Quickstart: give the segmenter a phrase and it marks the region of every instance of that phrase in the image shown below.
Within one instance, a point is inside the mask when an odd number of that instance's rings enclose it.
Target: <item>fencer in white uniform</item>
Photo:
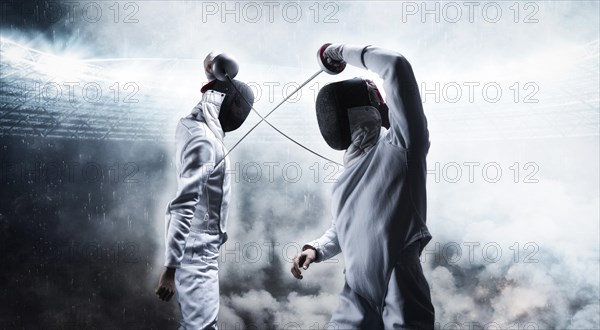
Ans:
[[[344,157],[344,171],[332,187],[332,224],[321,237],[304,245],[302,253],[296,257],[291,270],[294,276],[301,279],[301,269],[307,269],[310,263],[324,261],[342,252],[345,264],[345,285],[340,296],[340,302],[331,319],[331,325],[338,329],[432,329],[434,325],[434,308],[431,302],[429,286],[423,274],[419,258],[421,252],[431,238],[426,223],[426,156],[430,145],[426,119],[411,65],[403,56],[395,52],[375,47],[358,47],[346,45],[324,45],[321,57],[333,66],[347,64],[375,71],[383,80],[386,102],[382,99],[373,83],[359,78],[334,83],[323,87],[319,93],[316,104],[319,126],[326,141],[333,148],[346,151]]]
[[[160,299],[168,301],[176,291],[181,314],[180,329],[217,329],[217,319],[219,306],[218,258],[220,246],[227,240],[226,227],[230,190],[229,163],[226,150],[223,144],[224,132],[232,131],[241,125],[249,113],[254,97],[251,89],[245,84],[237,80],[218,81],[213,75],[213,71],[220,70],[224,72],[219,63],[228,68],[230,57],[223,62],[210,53],[205,64],[208,79],[213,79],[202,88],[202,99],[189,115],[179,121],[176,131],[176,145],[175,162],[177,174],[177,192],[175,198],[168,205],[166,215],[166,234],[165,269],[156,292]],[[235,76],[236,70],[228,76]]]

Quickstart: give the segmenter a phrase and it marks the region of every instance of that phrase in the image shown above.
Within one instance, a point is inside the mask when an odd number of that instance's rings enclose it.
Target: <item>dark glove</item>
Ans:
[[[227,81],[228,76],[231,80],[238,74],[239,70],[239,66],[236,60],[231,56],[225,53],[221,53],[214,58],[212,62],[212,73],[215,77],[217,79],[221,81]]]

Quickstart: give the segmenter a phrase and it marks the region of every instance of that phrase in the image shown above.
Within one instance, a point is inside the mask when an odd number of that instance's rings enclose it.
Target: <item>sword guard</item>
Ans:
[[[344,70],[346,66],[346,62],[339,62],[335,61],[334,63],[329,63],[325,57],[324,52],[327,47],[331,45],[331,43],[326,43],[318,50],[317,55],[318,62],[322,70],[327,73],[332,75],[336,75],[340,73]]]

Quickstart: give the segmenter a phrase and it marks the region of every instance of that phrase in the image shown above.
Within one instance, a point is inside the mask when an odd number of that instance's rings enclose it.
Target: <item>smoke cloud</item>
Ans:
[[[428,225],[434,237],[421,256],[436,312],[439,329],[600,329],[599,248],[599,147],[597,126],[590,129],[585,117],[567,123],[553,114],[589,107],[598,122],[598,51],[587,53],[584,45],[598,40],[598,2],[532,2],[530,8],[522,3],[478,3],[470,17],[467,4],[456,3],[462,14],[456,23],[455,7],[444,2],[252,2],[142,1],[117,4],[89,1],[77,3],[69,17],[66,2],[37,2],[38,7],[11,2],[2,36],[51,53],[73,52],[112,73],[130,69],[124,78],[140,85],[138,109],[148,109],[148,118],[158,118],[165,137],[160,142],[63,139],[12,136],[8,131],[0,137],[2,176],[0,230],[4,284],[0,323],[4,328],[172,328],[178,323],[177,303],[162,303],[153,295],[163,263],[165,207],[176,191],[172,138],[177,119],[188,114],[198,101],[203,78],[202,58],[213,49],[232,53],[241,64],[239,79],[252,83],[259,97],[254,107],[263,115],[316,70],[315,50],[326,42],[376,45],[400,51],[410,60],[418,78],[430,91],[439,81],[438,102],[431,93],[424,98],[432,144],[428,158]],[[321,235],[330,225],[330,188],[342,168],[303,150],[262,123],[231,153],[233,194],[228,225],[229,241],[221,248],[220,267],[221,304],[219,322],[221,329],[326,329],[344,283],[343,254],[326,263],[313,264],[300,282],[290,275],[291,260],[305,242]],[[379,81],[372,73],[350,67],[340,76],[319,76],[269,118],[271,123],[307,147],[340,163],[343,154],[330,150],[320,137],[313,110],[317,88],[330,82],[362,75]],[[226,135],[225,144],[231,148],[259,119],[253,113],[241,130]],[[482,85],[496,82],[504,94],[498,104],[482,97]],[[47,20],[38,27],[14,23],[35,12]],[[472,103],[468,100],[467,82],[479,83]],[[47,18],[53,3],[63,9],[56,19]],[[462,99],[453,102],[453,83],[461,87]],[[539,99],[536,104],[523,103],[527,95]],[[128,59],[123,61],[97,61],[111,58]],[[434,14],[423,14],[424,5]]]

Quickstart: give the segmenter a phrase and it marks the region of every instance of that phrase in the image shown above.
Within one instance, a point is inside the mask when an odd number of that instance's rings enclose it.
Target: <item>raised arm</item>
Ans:
[[[407,59],[399,53],[381,48],[370,46],[363,47],[348,45],[331,45],[324,52],[334,59],[341,60],[353,66],[370,70],[378,74],[384,81],[384,89],[386,96],[386,102],[389,108],[390,127],[397,144],[407,148],[416,148],[429,145],[429,136],[427,128],[427,123],[424,113],[417,83],[411,66]]]

